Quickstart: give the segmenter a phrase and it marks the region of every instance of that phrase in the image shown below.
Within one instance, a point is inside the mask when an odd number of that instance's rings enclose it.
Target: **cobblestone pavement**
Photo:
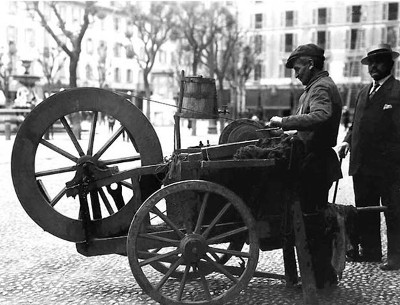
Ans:
[[[77,253],[74,244],[57,238],[45,232],[29,218],[17,200],[12,184],[10,170],[10,160],[13,141],[6,141],[1,134],[0,143],[0,182],[2,189],[0,208],[0,304],[144,304],[156,304],[141,289],[132,276],[127,258],[119,255],[112,255],[92,257],[84,257]],[[342,279],[337,289],[318,293],[319,304],[400,304],[400,271],[384,272],[380,270],[377,263],[347,263]],[[261,278],[253,278],[248,286],[238,299],[228,304],[302,304],[302,291],[298,288],[285,288],[284,281]],[[283,274],[283,262],[280,250],[261,253],[257,270]],[[347,204],[352,202],[351,180],[347,176],[340,182],[337,202]],[[196,137],[186,135],[184,139],[194,141],[183,145],[196,145],[198,140],[210,138],[210,144],[216,144],[218,137],[203,135]],[[172,143],[172,128],[156,128],[163,142]],[[347,159],[342,166],[345,172],[347,169]],[[164,154],[173,147],[169,146],[164,149]],[[186,129],[182,133],[189,133]]]

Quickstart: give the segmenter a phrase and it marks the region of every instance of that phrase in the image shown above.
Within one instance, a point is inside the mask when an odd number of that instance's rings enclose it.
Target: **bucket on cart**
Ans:
[[[217,94],[216,89],[215,80],[211,78],[204,78],[201,76],[196,77],[184,77],[183,82],[183,92],[182,107],[179,111],[179,116],[184,118],[203,119],[213,119],[218,118],[218,111]]]

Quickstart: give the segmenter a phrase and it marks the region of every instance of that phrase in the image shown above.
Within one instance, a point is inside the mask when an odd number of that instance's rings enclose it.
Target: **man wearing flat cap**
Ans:
[[[344,158],[350,149],[350,158],[349,175],[353,175],[353,183],[355,195],[355,202],[357,207],[377,206],[381,204],[387,207],[385,214],[387,229],[387,262],[379,267],[383,270],[393,270],[400,269],[400,82],[393,77],[391,73],[395,60],[400,54],[392,50],[389,44],[380,44],[371,48],[361,61],[363,65],[368,65],[368,69],[373,81],[361,89],[357,96],[353,122],[339,149],[339,154]],[[351,258],[357,261],[381,261],[382,255],[380,227],[380,215],[376,212],[359,212],[360,249],[356,249]]]
[[[295,75],[305,87],[304,91],[299,100],[299,105],[296,114],[284,117],[272,117],[269,122],[270,126],[280,127],[284,130],[297,130],[297,135],[304,145],[305,151],[305,156],[301,163],[299,175],[299,194],[300,202],[303,213],[310,216],[305,217],[306,232],[316,281],[317,289],[337,284],[337,278],[336,273],[331,264],[332,248],[332,240],[324,234],[326,226],[323,215],[327,207],[329,190],[333,182],[342,177],[339,160],[333,148],[336,144],[341,115],[342,101],[337,87],[327,72],[323,70],[324,62],[324,50],[315,44],[305,44],[298,47],[292,52],[287,61],[286,67],[294,69]]]

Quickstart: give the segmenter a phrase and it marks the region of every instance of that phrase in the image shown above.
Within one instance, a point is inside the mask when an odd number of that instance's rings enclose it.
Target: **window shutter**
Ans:
[[[293,49],[295,49],[298,45],[298,35],[299,34],[295,33],[293,35]]]
[[[386,43],[387,41],[387,31],[386,27],[385,27],[381,29],[381,41],[382,43]]]
[[[284,27],[286,26],[285,19],[285,12],[281,12],[281,26]]]
[[[330,44],[331,32],[329,31],[327,31],[326,34],[327,35],[326,40],[326,49],[330,49]]]
[[[317,36],[315,31],[313,31],[312,34],[312,40],[311,38],[312,43],[317,44],[317,37],[315,36]]]
[[[387,3],[383,3],[382,8],[382,20],[387,20],[388,18],[388,5]]]
[[[331,18],[332,20],[331,16],[332,12],[331,8],[327,8],[327,23],[330,24],[331,22]]]
[[[285,35],[284,37],[285,34],[281,34],[280,37],[280,51],[283,52],[284,52],[284,39]]]
[[[317,11],[318,13],[317,9],[313,9],[313,13],[312,11],[313,17],[312,22],[313,24],[317,24]]]
[[[359,38],[361,38],[360,45],[361,48],[365,48],[366,46],[366,31],[365,29],[361,29],[360,32],[361,37]]]
[[[297,26],[298,20],[298,13],[299,12],[295,11],[293,13],[293,25],[296,26]]]
[[[361,21],[363,22],[367,21],[368,14],[367,7],[368,6],[362,5],[361,8]]]
[[[351,22],[352,11],[352,7],[351,6],[347,6],[349,7],[346,7],[346,21],[347,23]]]

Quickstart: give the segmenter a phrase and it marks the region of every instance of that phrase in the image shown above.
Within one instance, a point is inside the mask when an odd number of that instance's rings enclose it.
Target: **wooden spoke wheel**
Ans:
[[[236,296],[249,282],[255,270],[258,260],[259,248],[255,222],[249,210],[240,198],[227,188],[213,182],[198,180],[188,180],[171,184],[155,192],[144,202],[135,215],[128,233],[127,244],[127,252],[132,272],[136,280],[143,290],[156,301],[162,304],[223,304]],[[247,244],[240,250],[232,249],[232,245],[236,245],[235,240],[245,240]],[[166,268],[158,272],[155,264],[162,265]],[[229,259],[221,260],[221,255],[225,255]],[[150,226],[147,220],[150,214]]]
[[[48,98],[31,111],[21,126],[15,140],[12,156],[12,176],[16,193],[22,205],[31,218],[45,230],[58,237],[75,242],[83,242],[86,238],[79,194],[68,194],[70,185],[84,185],[84,181],[92,181],[99,177],[108,177],[117,171],[148,165],[162,163],[163,157],[160,142],[151,124],[139,109],[123,96],[106,90],[95,88],[75,88],[58,93]],[[112,183],[108,186],[89,191],[84,195],[88,204],[90,233],[96,237],[114,236],[128,231],[131,220],[138,207],[149,195],[159,188],[160,184],[154,175],[147,175],[137,179],[129,179]],[[110,117],[115,119],[113,129],[106,119]]]

